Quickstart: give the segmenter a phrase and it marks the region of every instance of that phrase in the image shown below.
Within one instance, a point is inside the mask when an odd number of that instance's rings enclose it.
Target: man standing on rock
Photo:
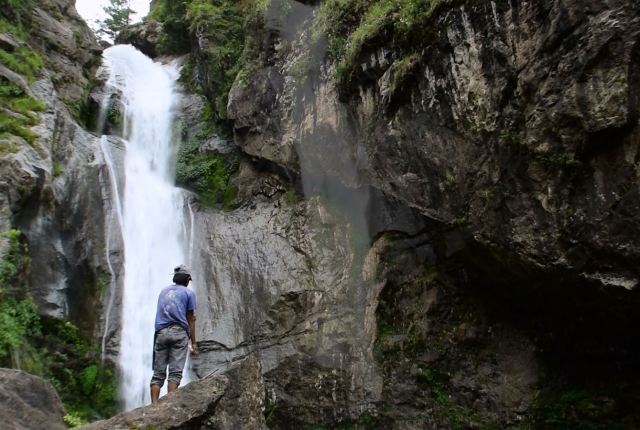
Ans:
[[[191,354],[195,356],[198,352],[195,335],[195,315],[196,301],[194,292],[186,288],[191,280],[191,271],[186,265],[180,265],[174,268],[173,285],[164,288],[159,295],[155,323],[153,370],[154,371],[150,387],[152,404],[158,400],[161,388],[164,384],[167,373],[167,365],[169,369],[168,384],[168,392],[172,392],[179,387],[187,356],[187,352],[190,338],[192,346]]]

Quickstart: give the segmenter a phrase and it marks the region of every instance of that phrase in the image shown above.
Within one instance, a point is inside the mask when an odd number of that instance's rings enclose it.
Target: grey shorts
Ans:
[[[153,376],[151,380],[151,385],[157,385],[162,387],[167,376],[167,365],[169,369],[169,382],[179,385],[182,377],[183,370],[187,356],[189,338],[183,327],[174,325],[157,331],[154,347]]]

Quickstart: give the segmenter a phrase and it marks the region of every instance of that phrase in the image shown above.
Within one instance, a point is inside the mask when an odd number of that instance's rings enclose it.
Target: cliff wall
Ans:
[[[257,353],[263,363],[272,425],[281,428],[322,423],[328,425],[382,423],[389,428],[503,428],[525,426],[578,428],[584,424],[633,427],[638,348],[635,338],[638,275],[636,162],[638,141],[639,8],[634,3],[609,1],[541,2],[307,2],[275,1],[253,5],[242,1],[246,17],[241,33],[224,34],[225,2],[214,5],[217,21],[196,5],[186,6],[184,25],[190,35],[191,61],[184,81],[207,97],[210,107],[202,121],[230,125],[242,162],[232,181],[238,191],[230,212],[200,208],[196,216],[203,235],[197,248],[210,286],[198,299],[207,303],[201,336],[205,353],[195,364],[199,373],[249,353]],[[238,53],[232,69],[219,59],[225,52]],[[227,95],[225,69],[235,77]],[[295,192],[306,195],[304,203],[294,201]],[[245,48],[230,52],[231,41]]]

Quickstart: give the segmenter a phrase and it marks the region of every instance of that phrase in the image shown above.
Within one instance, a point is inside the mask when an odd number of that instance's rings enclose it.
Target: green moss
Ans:
[[[200,142],[196,137],[181,145],[178,155],[176,175],[176,182],[180,185],[194,189],[199,195],[203,203],[208,206],[221,205],[227,209],[236,195],[236,190],[230,182],[231,178],[238,170],[239,162],[237,158],[228,159],[216,153],[204,152],[199,152]]]
[[[122,114],[116,109],[112,107],[108,107],[106,115],[108,120],[117,130],[121,130],[123,126],[124,122],[124,119]]]

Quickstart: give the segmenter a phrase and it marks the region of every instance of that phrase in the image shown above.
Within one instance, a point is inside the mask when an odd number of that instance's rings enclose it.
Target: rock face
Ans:
[[[118,36],[115,40],[116,44],[130,44],[152,59],[158,56],[157,46],[162,29],[162,24],[154,20],[148,20],[140,23],[129,26],[122,32]]]
[[[41,429],[62,430],[68,428],[63,420],[64,411],[61,401],[52,385],[40,378],[21,371],[8,369],[0,369],[0,418],[2,422],[2,427],[6,429],[19,430]]]
[[[194,196],[185,208],[196,238],[191,248],[198,307],[198,335],[202,354],[191,363],[202,378],[219,368],[227,374],[208,377],[163,398],[158,405],[133,411],[88,428],[170,425],[174,428],[265,428],[262,406],[271,427],[291,430],[313,425],[400,429],[485,428],[548,428],[549,421],[567,429],[586,416],[593,428],[637,428],[640,345],[637,340],[640,267],[637,164],[640,103],[640,4],[627,1],[440,2],[423,45],[408,49],[392,37],[381,35],[363,48],[348,86],[337,78],[336,66],[310,32],[317,2],[271,1],[261,34],[254,35],[261,49],[229,93],[228,113],[233,120],[235,145],[242,151],[238,174],[231,180],[239,192],[230,211],[202,206]],[[68,0],[47,0],[34,10],[35,40],[44,46],[46,62],[54,72],[43,71],[33,84],[0,68],[1,75],[45,103],[34,146],[12,136],[16,151],[0,157],[0,227],[20,228],[32,252],[31,291],[42,312],[70,318],[97,333],[99,285],[110,285],[103,300],[118,308],[117,282],[122,270],[122,250],[108,214],[113,213],[110,165],[116,168],[124,148],[116,138],[102,143],[76,123],[65,105],[83,100],[86,75],[99,49],[81,30],[74,34],[75,12]],[[211,57],[217,48],[202,34],[193,39],[195,54],[203,94],[215,94]],[[122,37],[152,56],[160,28],[149,20]],[[200,95],[190,94],[182,102],[187,136],[199,133],[205,110]],[[199,150],[234,157],[238,149],[210,135]],[[109,355],[118,352],[116,324],[104,334]],[[17,49],[18,41],[0,36],[2,49]],[[64,11],[62,24],[51,18]],[[104,250],[115,268],[109,272]]]
[[[70,104],[82,103],[88,94],[87,90],[96,67],[100,63],[102,48],[98,43],[92,31],[75,9],[75,2],[70,0],[43,0],[33,9],[32,16],[34,32],[31,36],[36,45],[43,50],[47,69],[51,71],[59,97]]]
[[[229,96],[228,112],[234,123],[236,145],[248,156],[236,180],[247,193],[245,206],[229,213],[200,209],[196,214],[199,270],[210,286],[198,295],[203,356],[195,363],[199,375],[245,354],[256,354],[262,362],[272,419],[282,428],[322,423],[327,425],[372,420],[389,428],[440,428],[527,425],[526,419],[543,414],[547,387],[599,387],[608,393],[600,406],[619,395],[637,405],[620,391],[626,380],[640,380],[634,361],[640,356],[636,335],[640,253],[637,248],[639,192],[635,159],[638,148],[640,9],[633,2],[579,1],[514,3],[504,0],[480,5],[451,1],[434,13],[429,39],[410,52],[392,37],[381,36],[362,49],[349,88],[335,78],[335,64],[328,60],[323,46],[311,37],[315,6],[293,1],[273,2],[261,34],[257,68],[236,82]],[[287,179],[300,182],[309,202],[292,205],[286,202]],[[620,415],[631,429],[640,419],[637,413],[623,407]],[[609,407],[598,406],[600,420],[614,419]],[[194,51],[208,44],[198,39]],[[270,176],[265,171],[286,173]]]
[[[253,430],[266,430],[265,420],[262,412],[264,400],[264,389],[259,362],[255,358],[249,357],[232,365],[225,374],[205,377],[160,398],[156,404],[121,414],[109,420],[94,423],[82,428],[88,430],[108,430],[118,428],[152,428],[194,430],[207,429],[230,430],[240,429]]]
[[[118,231],[114,231],[107,216],[115,205],[111,198],[111,179],[99,139],[85,128],[94,124],[97,117],[97,105],[90,106],[90,80],[96,72],[102,50],[92,32],[75,10],[74,2],[69,0],[45,0],[33,8],[26,42],[18,42],[12,37],[5,37],[5,44],[18,44],[29,49],[36,47],[44,62],[44,68],[38,70],[33,83],[27,83],[27,79],[7,69],[3,75],[23,89],[24,93],[43,103],[45,109],[37,114],[37,124],[30,129],[36,136],[32,145],[16,135],[2,141],[11,149],[2,152],[0,159],[0,230],[19,229],[23,234],[21,239],[29,251],[30,265],[26,278],[29,291],[41,314],[67,318],[82,329],[83,334],[89,337],[102,335],[103,302],[105,309],[115,287],[110,286],[122,267],[117,262],[121,252]],[[105,249],[113,253],[113,273],[109,272]],[[104,338],[115,340],[116,333],[112,329]],[[106,341],[108,348],[116,347],[117,343]],[[78,124],[84,120],[84,127]]]
[[[637,5],[599,1],[533,2],[517,6],[503,0],[489,4],[450,6],[434,22],[437,37],[419,53],[407,84],[389,89],[402,55],[392,46],[379,46],[364,53],[356,73],[359,84],[346,101],[332,78],[309,68],[304,84],[287,72],[297,63],[315,60],[307,24],[283,24],[287,32],[268,27],[263,68],[256,71],[249,90],[237,84],[231,93],[229,111],[235,121],[236,141],[248,153],[300,171],[338,176],[344,184],[369,183],[444,224],[464,218],[474,242],[492,252],[507,252],[526,265],[570,272],[606,286],[631,289],[638,283],[638,273],[621,259],[638,261],[637,238],[625,214],[637,206],[632,161],[637,145],[638,93],[635,77],[639,28]],[[312,7],[295,4],[311,21]],[[298,166],[290,155],[292,144],[301,160]]]

